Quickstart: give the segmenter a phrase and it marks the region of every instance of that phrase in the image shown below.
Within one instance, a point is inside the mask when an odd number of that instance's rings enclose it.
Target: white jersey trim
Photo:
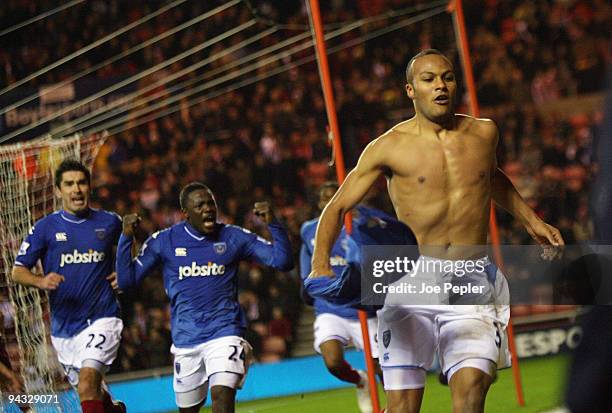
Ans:
[[[199,237],[194,234],[191,232],[189,230],[186,226],[183,226],[184,230],[192,237],[199,241],[201,241],[205,239],[205,236]]]

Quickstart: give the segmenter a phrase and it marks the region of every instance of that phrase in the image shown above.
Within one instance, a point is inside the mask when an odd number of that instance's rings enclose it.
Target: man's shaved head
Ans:
[[[413,78],[413,70],[412,70],[414,62],[419,58],[429,55],[436,55],[440,56],[446,60],[453,69],[453,64],[443,53],[436,49],[427,49],[420,52],[413,57],[411,59],[408,64],[406,68],[406,75],[407,83],[412,84]]]

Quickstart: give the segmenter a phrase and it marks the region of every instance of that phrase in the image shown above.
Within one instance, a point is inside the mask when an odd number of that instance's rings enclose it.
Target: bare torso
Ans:
[[[438,133],[420,133],[415,118],[401,123],[380,138],[386,140],[383,147],[389,194],[399,219],[410,227],[415,234],[423,254],[451,258],[463,258],[482,254],[486,245],[490,204],[492,175],[495,169],[495,149],[497,141],[496,127],[489,121],[458,115],[455,130],[444,130]]]

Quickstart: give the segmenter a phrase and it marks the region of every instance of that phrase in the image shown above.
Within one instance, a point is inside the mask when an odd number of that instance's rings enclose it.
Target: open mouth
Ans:
[[[208,215],[203,216],[203,222],[204,228],[209,229],[215,228],[214,227],[216,223],[216,218],[214,215],[210,214]]]
[[[434,100],[435,103],[441,105],[448,105],[450,101],[448,95],[438,95]]]
[[[85,198],[82,196],[77,196],[71,198],[72,203],[76,206],[85,206]]]

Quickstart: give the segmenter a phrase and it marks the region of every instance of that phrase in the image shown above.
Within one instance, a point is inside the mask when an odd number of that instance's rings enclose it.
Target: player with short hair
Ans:
[[[329,262],[330,252],[341,230],[344,214],[359,203],[379,176],[385,175],[391,200],[399,220],[409,226],[416,236],[424,267],[446,260],[461,261],[480,258],[487,264],[484,272],[475,271],[468,276],[478,281],[489,280],[497,289],[499,279],[504,277],[486,257],[487,235],[491,198],[514,215],[536,241],[547,248],[563,245],[563,240],[558,230],[542,221],[526,203],[496,163],[497,127],[492,121],[454,113],[457,87],[452,62],[437,50],[426,50],[416,55],[408,64],[406,90],[415,107],[416,116],[395,126],[367,146],[357,164],[322,213],[316,235],[311,277],[332,276]],[[488,305],[413,305],[389,301],[388,294],[384,305],[378,314],[379,326],[378,341],[389,413],[411,413],[419,411],[424,391],[426,370],[430,367],[437,348],[443,371],[449,381],[454,412],[483,412],[486,394],[494,378],[499,356],[499,321],[497,301]],[[456,277],[452,272],[447,274],[406,274],[408,278],[415,276]]]
[[[115,278],[113,271],[113,252],[121,231],[121,218],[114,213],[90,208],[90,171],[77,160],[64,160],[55,171],[55,193],[62,201],[62,209],[43,218],[34,224],[19,250],[12,273],[13,281],[48,291],[51,311],[51,337],[54,348],[71,384],[77,387],[83,413],[124,412],[126,407],[120,402],[115,406],[102,379],[116,357],[120,342],[123,325],[118,301],[111,285]],[[35,265],[41,260],[44,277],[34,274],[31,270]]]
[[[312,304],[315,308],[316,318],[314,324],[314,347],[317,352],[322,355],[326,366],[329,372],[340,380],[354,384],[357,390],[357,399],[360,411],[364,413],[372,412],[372,407],[369,395],[368,380],[367,372],[360,370],[356,370],[344,359],[344,347],[352,344],[359,350],[364,349],[362,332],[357,310],[347,305],[338,305],[321,298],[313,298]],[[304,223],[301,228],[300,273],[303,280],[311,273],[311,262],[315,232],[319,219],[315,218]],[[355,253],[359,247],[342,228],[341,234],[331,250],[330,265],[338,268],[347,266],[346,255]],[[334,182],[326,182],[319,190],[318,208],[322,210],[338,188],[338,184]],[[375,339],[377,328],[377,322],[375,312],[368,312],[368,325],[373,359],[378,359],[378,349]]]
[[[194,182],[185,186],[180,192],[180,204],[185,220],[150,236],[142,246],[138,256],[132,261],[131,252],[135,228],[140,220],[136,214],[125,215],[118,249],[117,268],[119,287],[125,289],[139,284],[154,267],[161,265],[165,289],[171,303],[171,316],[172,352],[174,356],[174,389],[180,413],[198,412],[206,399],[207,391],[211,387],[212,409],[215,413],[234,412],[236,389],[241,387],[247,372],[250,346],[243,337],[246,326],[246,317],[237,299],[237,271],[239,262],[243,260],[254,261],[282,271],[289,271],[293,266],[291,247],[286,230],[275,218],[268,202],[255,202],[254,213],[264,219],[273,238],[272,243],[243,228],[217,222],[217,205],[212,191],[202,183]]]

